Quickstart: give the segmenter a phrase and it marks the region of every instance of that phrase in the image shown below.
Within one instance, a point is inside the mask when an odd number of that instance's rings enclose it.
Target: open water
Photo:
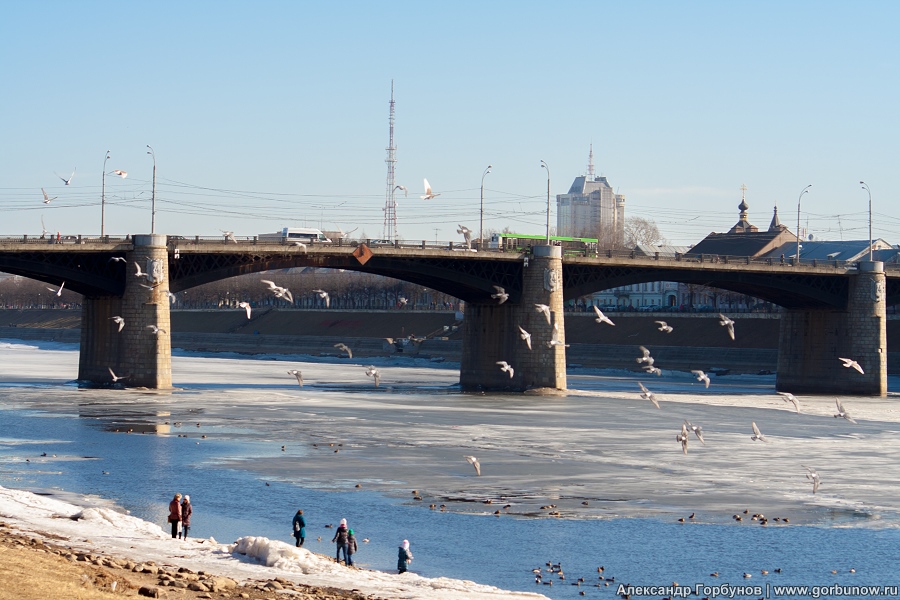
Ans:
[[[584,387],[584,395],[561,398],[463,395],[456,389],[457,370],[418,361],[381,360],[382,386],[376,389],[359,363],[307,358],[268,360],[180,355],[175,357],[176,393],[80,389],[57,374],[76,372],[77,351],[66,347],[8,342],[0,350],[0,485],[56,494],[83,502],[110,501],[132,514],[164,526],[167,504],[174,492],[190,493],[194,506],[192,535],[227,542],[248,534],[290,541],[290,520],[303,507],[308,522],[307,545],[312,550],[331,554],[333,526],[346,517],[362,542],[356,559],[363,568],[394,570],[398,542],[409,538],[415,556],[412,569],[423,575],[467,579],[508,589],[540,592],[552,598],[614,597],[618,584],[761,586],[738,597],[775,597],[775,585],[897,585],[900,560],[898,426],[894,420],[864,422],[849,430],[809,400],[811,415],[792,415],[771,398],[772,379],[741,379],[729,385],[717,382],[716,401],[692,402],[698,392],[685,377],[646,381],[671,394],[660,410],[634,399],[632,377],[585,372],[570,378],[570,387]],[[683,455],[673,438],[683,416],[705,421],[707,443]],[[817,460],[823,488],[813,497],[797,461]],[[561,562],[566,579],[544,572],[553,585],[536,584],[532,569]],[[753,418],[773,441],[767,446],[750,442],[744,421]],[[866,404],[864,415],[890,410],[895,398]],[[301,367],[308,383],[301,390],[285,370]],[[478,478],[462,456],[478,454],[484,473]],[[749,514],[765,510],[771,523],[761,527]],[[549,504],[556,504],[561,517],[547,517]],[[789,526],[770,519],[791,515]],[[740,524],[731,517],[749,511]]]

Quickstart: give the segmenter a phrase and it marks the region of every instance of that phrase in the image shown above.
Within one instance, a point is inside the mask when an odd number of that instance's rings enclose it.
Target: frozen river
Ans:
[[[138,517],[163,526],[168,502],[175,491],[190,494],[194,505],[192,534],[228,542],[250,534],[288,541],[292,513],[304,508],[310,550],[332,553],[330,525],[346,517],[362,543],[357,560],[363,568],[394,570],[398,541],[409,538],[416,558],[412,570],[429,577],[444,576],[565,599],[587,595],[610,598],[621,581],[637,585],[694,584],[892,584],[900,551],[900,410],[897,397],[842,399],[858,424],[835,418],[834,397],[801,397],[801,415],[774,393],[774,376],[715,377],[707,390],[688,374],[667,372],[660,378],[621,372],[571,371],[566,396],[463,394],[457,389],[458,369],[410,359],[376,360],[382,376],[379,389],[365,373],[367,363],[299,357],[216,357],[180,354],[172,358],[176,392],[79,389],[68,380],[77,370],[77,350],[68,346],[0,341],[0,487],[104,497]],[[684,419],[703,427],[705,446],[692,437],[686,456],[675,438]],[[544,573],[555,585],[536,585],[531,570],[550,561],[565,566],[566,580]],[[660,397],[660,409],[639,397],[638,378]],[[804,466],[816,468],[823,484],[814,495]],[[612,585],[595,588],[601,564]],[[303,389],[285,371],[296,368],[304,373]],[[751,441],[753,421],[769,442]],[[480,459],[481,476],[465,461],[466,454]],[[767,526],[752,518],[753,514],[765,514]]]

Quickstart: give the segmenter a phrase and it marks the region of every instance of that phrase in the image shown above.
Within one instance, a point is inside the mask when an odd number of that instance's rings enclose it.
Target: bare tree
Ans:
[[[624,228],[625,241],[624,243],[626,248],[634,248],[637,244],[660,245],[666,244],[667,240],[663,237],[658,228],[655,221],[636,216],[626,217]]]

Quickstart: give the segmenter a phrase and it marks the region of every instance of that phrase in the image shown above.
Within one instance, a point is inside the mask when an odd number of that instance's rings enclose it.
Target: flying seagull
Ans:
[[[704,371],[700,370],[693,370],[690,372],[697,377],[697,381],[704,382],[706,388],[709,388],[710,383],[710,379],[708,375]]]
[[[616,325],[606,316],[604,314],[595,304],[593,308],[597,316],[595,320],[598,323],[607,323],[613,326]]]
[[[122,179],[127,178],[128,175],[127,171],[116,169],[118,170],[113,170],[112,173],[121,177]]]
[[[111,376],[114,383],[122,379],[124,379],[128,376],[118,376],[114,373],[112,369],[108,367],[108,370]]]
[[[637,382],[641,390],[641,398],[648,400],[650,400],[659,410],[660,406],[658,400],[654,394],[640,382]]]
[[[460,224],[457,233],[462,234],[468,247],[471,247],[471,235],[472,233],[470,229]]]
[[[761,441],[765,442],[769,441],[765,437],[760,431],[755,422],[751,423],[754,434],[751,438],[752,441]]]
[[[286,371],[288,374],[293,375],[295,376],[300,387],[303,387],[303,380],[301,371],[294,369]]]
[[[119,316],[114,316],[110,319],[114,321],[114,322],[118,324],[118,332],[121,332],[125,324],[125,321],[123,317]]]
[[[158,335],[160,333],[166,334],[167,332],[166,330],[155,325],[148,325],[144,328],[150,329],[152,334],[154,335]]]
[[[45,239],[46,235],[53,233],[49,231],[47,231],[45,226],[42,214],[41,216],[41,220],[42,228],[41,239]]]
[[[653,358],[650,354],[650,352],[647,348],[643,346],[638,346],[644,356],[635,359],[637,363],[647,363],[647,366],[653,366],[654,362],[655,362]]]
[[[69,185],[74,176],[76,171],[77,171],[77,166],[76,168],[73,172],[68,179],[65,178],[57,174],[56,175],[63,181],[65,185]]]
[[[498,304],[502,304],[508,300],[509,294],[505,292],[504,288],[500,286],[494,285],[495,294],[491,294],[491,298],[498,300]]]
[[[225,239],[225,241],[230,241],[234,243],[238,243],[234,236],[234,231],[219,230],[223,232],[222,233]]]
[[[835,399],[836,406],[838,413],[833,416],[836,418],[844,418],[851,423],[858,424],[844,408],[838,398]]]
[[[508,372],[510,378],[514,377],[514,368],[505,361],[496,361],[496,365],[500,365],[502,372]]]
[[[476,457],[472,456],[465,456],[466,461],[473,466],[476,472],[479,477],[481,473],[480,470],[480,463]]]
[[[429,200],[441,195],[440,193],[436,194],[433,191],[427,179],[424,179],[425,195],[419,197],[424,200]]]
[[[108,262],[123,262],[123,263],[127,262],[125,258],[123,257],[114,256],[109,259]]]
[[[404,296],[400,296],[399,298],[398,296],[398,301],[401,306],[406,306],[408,303],[408,299],[405,297]]]
[[[278,298],[282,298],[286,300],[291,303],[293,303],[293,298],[288,288],[278,286],[273,282],[269,280],[259,280],[263,283],[268,285],[271,292]]]
[[[376,367],[370,365],[370,366],[366,367],[366,375],[374,378],[375,387],[379,387],[380,379],[380,373]]]
[[[820,484],[820,477],[816,470],[810,467],[803,466],[807,469],[806,478],[813,484],[813,493],[816,493]]]
[[[537,311],[543,313],[547,321],[548,325],[552,325],[550,307],[544,304],[538,304],[534,304]]]
[[[663,332],[670,333],[673,331],[673,327],[669,326],[666,321],[655,321],[656,324],[660,324],[658,330]]]
[[[701,443],[701,444],[706,445],[702,435],[702,426],[697,425],[693,425],[690,421],[685,420],[684,423],[688,430],[692,431],[696,436]]]
[[[856,370],[861,374],[865,374],[863,369],[856,360],[851,359],[847,358],[840,358],[839,356],[839,360],[843,362],[843,366],[847,368],[852,368]]]
[[[793,394],[785,392],[777,392],[782,398],[786,402],[792,403],[795,409],[798,414],[800,413],[800,405],[799,401]]]
[[[569,345],[562,342],[559,338],[559,328],[558,322],[553,324],[553,331],[551,339],[547,344],[551,349],[554,346],[560,346],[569,347]]]
[[[44,204],[48,204],[53,200],[57,199],[57,197],[49,197],[45,190],[42,187],[41,189],[44,198],[43,202]]]
[[[406,197],[408,197],[408,190],[405,186],[401,185],[397,185],[394,187],[394,191],[398,189],[403,190],[405,198]]]
[[[352,350],[346,345],[342,343],[338,343],[333,345],[333,347],[337,348],[341,351],[347,353],[349,359],[352,359],[353,355],[352,354]]]
[[[315,293],[326,302],[326,307],[330,307],[330,298],[329,294],[325,291],[321,289],[315,289],[311,291]]]
[[[661,376],[663,372],[659,368],[652,365],[645,365],[641,368],[649,374],[654,375]]]
[[[135,260],[134,264],[136,269],[135,277],[147,277],[147,273],[144,273],[141,269],[140,265]]]
[[[174,304],[175,303],[177,298],[175,294],[168,290],[164,291],[167,296],[172,304]]]
[[[520,338],[525,341],[529,350],[532,350],[531,334],[525,330],[520,326],[518,326],[520,333]]]
[[[688,451],[689,433],[686,425],[682,424],[681,432],[676,435],[676,441],[681,443],[683,453],[686,455]]]
[[[248,320],[252,318],[251,317],[252,308],[249,302],[243,301],[242,301],[237,305],[241,308],[245,309]]]
[[[65,281],[63,281],[61,285],[60,285],[58,289],[56,289],[49,287],[47,289],[55,293],[56,296],[60,297],[64,287],[65,283]]]
[[[735,339],[734,326],[734,321],[728,317],[720,313],[719,312],[720,324],[722,326],[726,326],[730,337],[733,341]]]

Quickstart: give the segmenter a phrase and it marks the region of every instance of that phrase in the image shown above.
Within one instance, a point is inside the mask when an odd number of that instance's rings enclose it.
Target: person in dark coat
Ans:
[[[397,567],[400,575],[408,570],[409,563],[412,561],[413,557],[409,549],[409,541],[404,539],[398,550],[398,562]]]
[[[346,565],[349,566],[353,566],[352,556],[357,552],[358,548],[357,542],[354,533],[352,529],[348,529],[348,536],[347,556]]]
[[[179,525],[181,521],[181,507],[180,503],[181,497],[181,493],[176,493],[173,499],[169,504],[169,512],[168,521],[171,525],[171,534],[173,539],[177,538]]]
[[[306,523],[303,514],[303,510],[298,510],[293,519],[293,534],[296,539],[295,547],[302,547],[305,539],[305,531]]]
[[[181,505],[181,512],[182,530],[181,537],[186,540],[188,536],[188,532],[190,527],[190,520],[192,512],[192,506],[190,502],[190,495],[184,495]]]
[[[348,546],[348,531],[346,519],[342,519],[334,537],[331,541],[337,544],[336,553],[336,562],[340,562],[342,551],[344,555],[344,559],[347,564],[350,564],[349,554],[347,554]]]

